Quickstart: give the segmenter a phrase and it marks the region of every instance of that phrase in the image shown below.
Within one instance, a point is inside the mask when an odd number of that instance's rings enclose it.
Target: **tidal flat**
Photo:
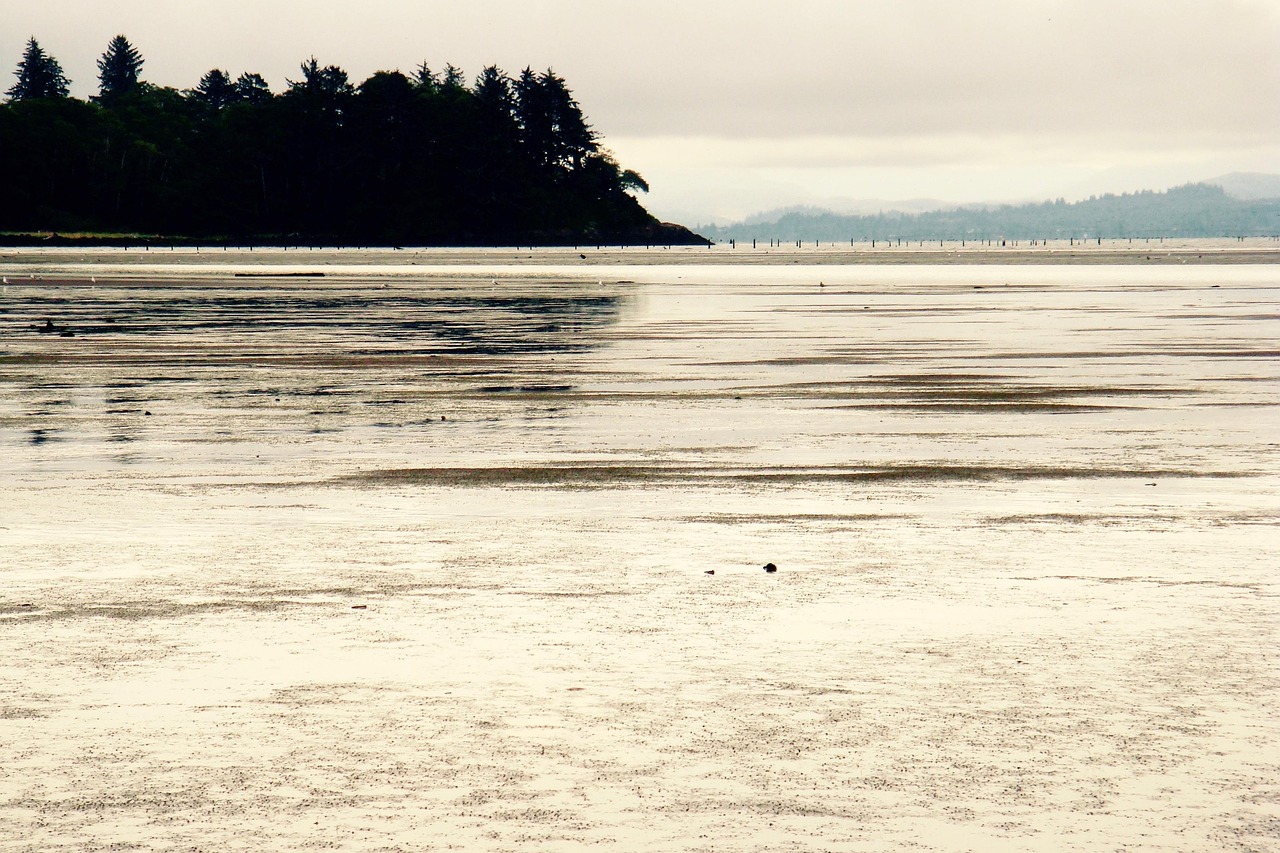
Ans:
[[[835,260],[832,251],[537,252],[2,252],[0,264],[0,850],[700,851],[1274,851],[1280,827],[1280,578],[1280,268],[1272,247],[1182,244],[1163,259],[1018,260]]]

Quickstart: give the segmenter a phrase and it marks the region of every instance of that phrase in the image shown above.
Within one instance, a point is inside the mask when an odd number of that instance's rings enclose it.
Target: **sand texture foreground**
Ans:
[[[431,256],[283,253],[273,257],[5,252],[0,316],[0,851],[170,850],[531,851],[1276,851],[1280,828],[1277,538],[1280,531],[1280,266],[1269,264],[894,265],[680,260],[655,264],[625,252],[583,270],[579,254]]]

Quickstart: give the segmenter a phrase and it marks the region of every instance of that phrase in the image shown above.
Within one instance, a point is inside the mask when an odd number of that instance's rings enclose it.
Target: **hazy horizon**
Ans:
[[[1280,196],[1280,174],[1262,173],[1225,173],[1163,187],[1150,186],[1121,190],[1106,190],[1070,196],[1051,196],[989,200],[951,201],[931,198],[879,199],[831,198],[822,203],[798,203],[763,209],[733,220],[698,222],[697,227],[710,227],[767,222],[787,213],[808,213],[856,216],[892,213],[918,214],[966,208],[1036,205],[1059,200],[1072,204],[1108,195],[1122,195],[1149,192],[1163,194],[1191,184],[1206,184],[1223,186],[1229,196],[1242,199],[1272,198]],[[1241,179],[1253,189],[1261,186],[1267,193],[1241,195]]]
[[[112,36],[123,32],[144,55],[143,78],[159,85],[191,88],[210,67],[261,73],[278,93],[308,56],[343,67],[357,83],[381,68],[410,71],[424,60],[437,70],[452,61],[471,79],[488,63],[515,74],[523,67],[552,68],[566,78],[607,147],[647,179],[653,191],[642,201],[659,218],[690,223],[736,220],[764,210],[800,204],[835,207],[850,200],[928,198],[951,204],[1015,202],[1165,188],[1233,172],[1280,172],[1280,0],[1227,0],[1213,4],[1136,0],[1118,7],[1100,1],[1024,3],[989,0],[959,6],[931,0],[857,2],[799,0],[782,13],[758,0],[709,0],[694,7],[666,0],[646,4],[644,13],[569,0],[497,1],[480,17],[467,6],[372,0],[358,6],[328,0],[182,5],[146,0],[42,6],[0,0],[6,25],[0,36],[0,66],[9,81],[30,35],[63,65],[78,98],[96,92],[96,61]]]

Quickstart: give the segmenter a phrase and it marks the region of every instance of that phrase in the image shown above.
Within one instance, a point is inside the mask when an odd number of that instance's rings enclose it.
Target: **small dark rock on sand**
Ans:
[[[771,562],[766,564],[763,568],[765,572],[770,573],[775,573],[778,571],[778,567],[773,563]]]
[[[714,575],[715,574],[715,570],[707,570],[703,572],[705,573],[704,574],[710,575]]]

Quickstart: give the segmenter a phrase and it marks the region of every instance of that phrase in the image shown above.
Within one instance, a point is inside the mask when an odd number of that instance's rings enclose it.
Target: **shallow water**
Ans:
[[[544,266],[324,266],[325,277],[246,278],[247,267],[11,266],[0,302],[0,641],[0,819],[13,850],[153,849],[544,850],[1107,850],[1272,849],[1280,816],[1276,667],[1280,267],[615,266],[585,271],[555,256]]]

